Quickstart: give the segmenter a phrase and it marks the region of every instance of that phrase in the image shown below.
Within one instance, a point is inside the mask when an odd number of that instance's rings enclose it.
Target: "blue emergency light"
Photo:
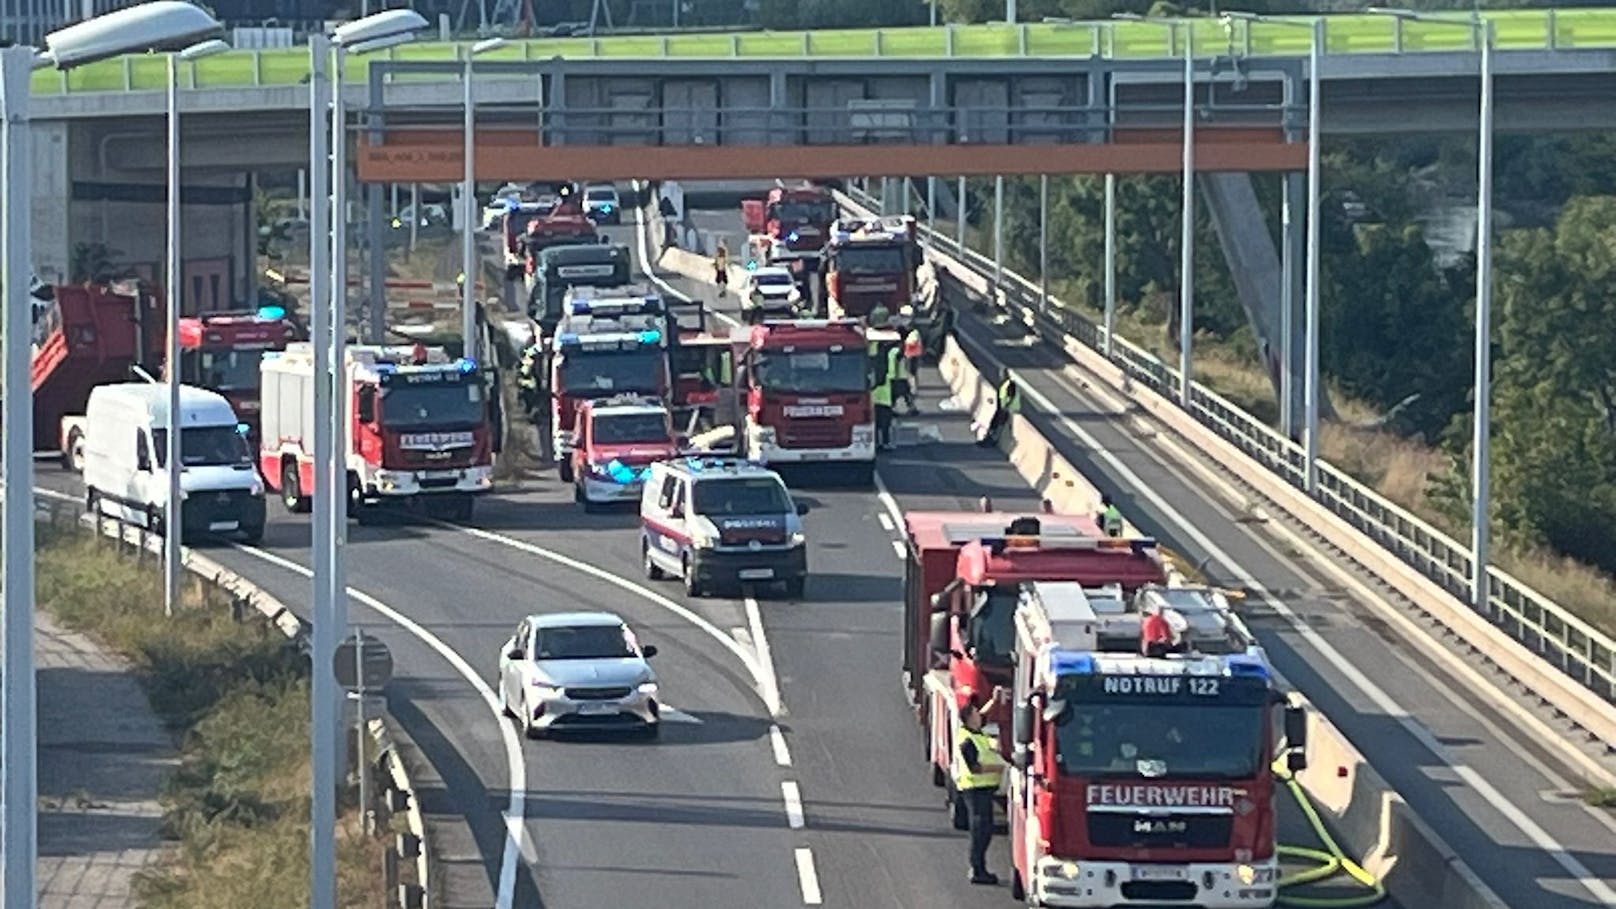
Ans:
[[[277,320],[285,318],[287,312],[283,307],[275,305],[266,305],[259,308],[257,312],[257,318],[265,320]]]
[[[467,374],[473,373],[477,368],[476,362],[472,359],[462,357],[458,362],[460,372]]]
[[[1257,656],[1250,654],[1230,654],[1223,659],[1226,668],[1231,676],[1239,676],[1257,678],[1267,681],[1271,678],[1270,671],[1264,660]]]
[[[1078,674],[1094,674],[1097,670],[1095,658],[1092,653],[1061,650],[1057,649],[1051,654],[1051,665],[1053,670],[1057,675]]]
[[[799,239],[799,235],[797,231],[794,230],[789,233],[787,238],[789,242],[795,242]]]
[[[575,345],[579,343],[579,336],[575,333],[568,332],[556,335],[556,342],[561,345]]]
[[[640,332],[639,337],[641,342],[649,344],[658,343],[661,339],[661,332],[656,330],[649,330]]]

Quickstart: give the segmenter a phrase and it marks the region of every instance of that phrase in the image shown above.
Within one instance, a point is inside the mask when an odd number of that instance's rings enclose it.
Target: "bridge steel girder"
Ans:
[[[1180,166],[1181,71],[1173,61],[1044,58],[1028,60],[666,60],[654,71],[604,60],[496,61],[476,66],[488,79],[532,78],[534,104],[480,108],[477,174],[483,180],[784,177],[831,178],[853,174],[927,176],[1053,173],[1177,173]],[[1196,83],[1204,120],[1197,130],[1201,172],[1295,171],[1305,167],[1306,146],[1293,137],[1301,114],[1286,104],[1278,86],[1296,77],[1300,64],[1291,58],[1249,59],[1216,58]],[[450,109],[401,111],[382,107],[355,156],[361,180],[373,182],[438,182],[457,178],[462,159],[458,127],[446,120]],[[414,75],[448,76],[459,64],[397,60],[371,66],[371,101]],[[1171,104],[1148,95],[1154,90],[1171,90]]]

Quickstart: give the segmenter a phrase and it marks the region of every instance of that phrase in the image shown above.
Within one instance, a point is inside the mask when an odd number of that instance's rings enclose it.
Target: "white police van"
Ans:
[[[657,580],[671,575],[681,578],[689,595],[697,598],[720,586],[781,585],[788,597],[801,598],[807,574],[806,541],[800,517],[808,512],[807,505],[795,502],[779,475],[758,463],[731,457],[692,456],[653,463],[644,486],[641,502],[642,555],[646,576]]]

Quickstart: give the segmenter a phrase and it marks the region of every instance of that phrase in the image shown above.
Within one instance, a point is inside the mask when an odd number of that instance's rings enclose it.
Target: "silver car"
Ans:
[[[528,615],[502,647],[499,660],[499,695],[504,714],[517,720],[526,735],[532,739],[551,729],[625,728],[641,732],[647,738],[656,738],[661,724],[657,677],[646,661],[657,653],[655,645],[641,645],[622,618],[607,611]]]

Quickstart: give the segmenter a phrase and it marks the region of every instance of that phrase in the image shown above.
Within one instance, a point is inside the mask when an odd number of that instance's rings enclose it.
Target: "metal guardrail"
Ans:
[[[1274,23],[1237,23],[1229,27],[1215,19],[1055,22],[877,29],[658,35],[520,40],[478,58],[489,61],[547,61],[557,57],[580,59],[681,59],[1096,57],[1110,59],[1159,59],[1182,55],[1182,35],[1189,30],[1195,56],[1306,55],[1310,39],[1307,30]],[[1487,10],[1480,14],[1494,23],[1496,47],[1502,50],[1554,50],[1616,47],[1616,9],[1606,8]],[[1326,15],[1326,54],[1337,55],[1463,52],[1474,50],[1473,30],[1379,15]],[[183,67],[188,88],[215,88],[300,85],[308,78],[307,47],[238,50],[206,58]],[[164,90],[167,83],[163,56],[128,56],[67,71],[43,71],[34,75],[33,92],[43,94]],[[350,59],[345,78],[355,84],[364,82],[371,61],[458,61],[471,42],[420,42]]]
[[[1500,629],[1605,700],[1616,704],[1616,640],[1500,569],[1490,566],[1486,606],[1475,610]],[[1316,501],[1462,602],[1468,600],[1471,551],[1446,534],[1321,459]],[[1005,303],[1043,335],[1053,331],[1103,353],[1105,329],[1053,296],[1041,301],[1039,285],[1006,268],[996,269],[993,260],[922,224],[919,228],[925,242],[992,281],[997,270]],[[1299,490],[1303,488],[1305,452],[1298,444],[1200,383],[1193,383],[1188,414]],[[1179,370],[1118,335],[1112,339],[1112,360],[1137,382],[1176,402]],[[879,209],[879,200],[850,186],[846,196],[869,213]]]
[[[371,788],[376,836],[392,837],[393,848],[385,853],[382,871],[388,909],[428,909],[432,904],[431,863],[422,813],[396,743],[381,719],[371,719],[365,728],[374,745],[367,749],[366,771],[383,785]],[[311,627],[267,591],[201,553],[185,547],[182,557],[185,570],[227,601],[234,622],[244,622],[254,615],[274,626],[303,657],[311,656]],[[82,500],[64,493],[35,488],[33,501],[36,521],[61,530],[82,532],[86,529],[109,542],[121,556],[144,562],[150,558],[154,570],[162,570],[163,537],[129,521],[85,513]]]

